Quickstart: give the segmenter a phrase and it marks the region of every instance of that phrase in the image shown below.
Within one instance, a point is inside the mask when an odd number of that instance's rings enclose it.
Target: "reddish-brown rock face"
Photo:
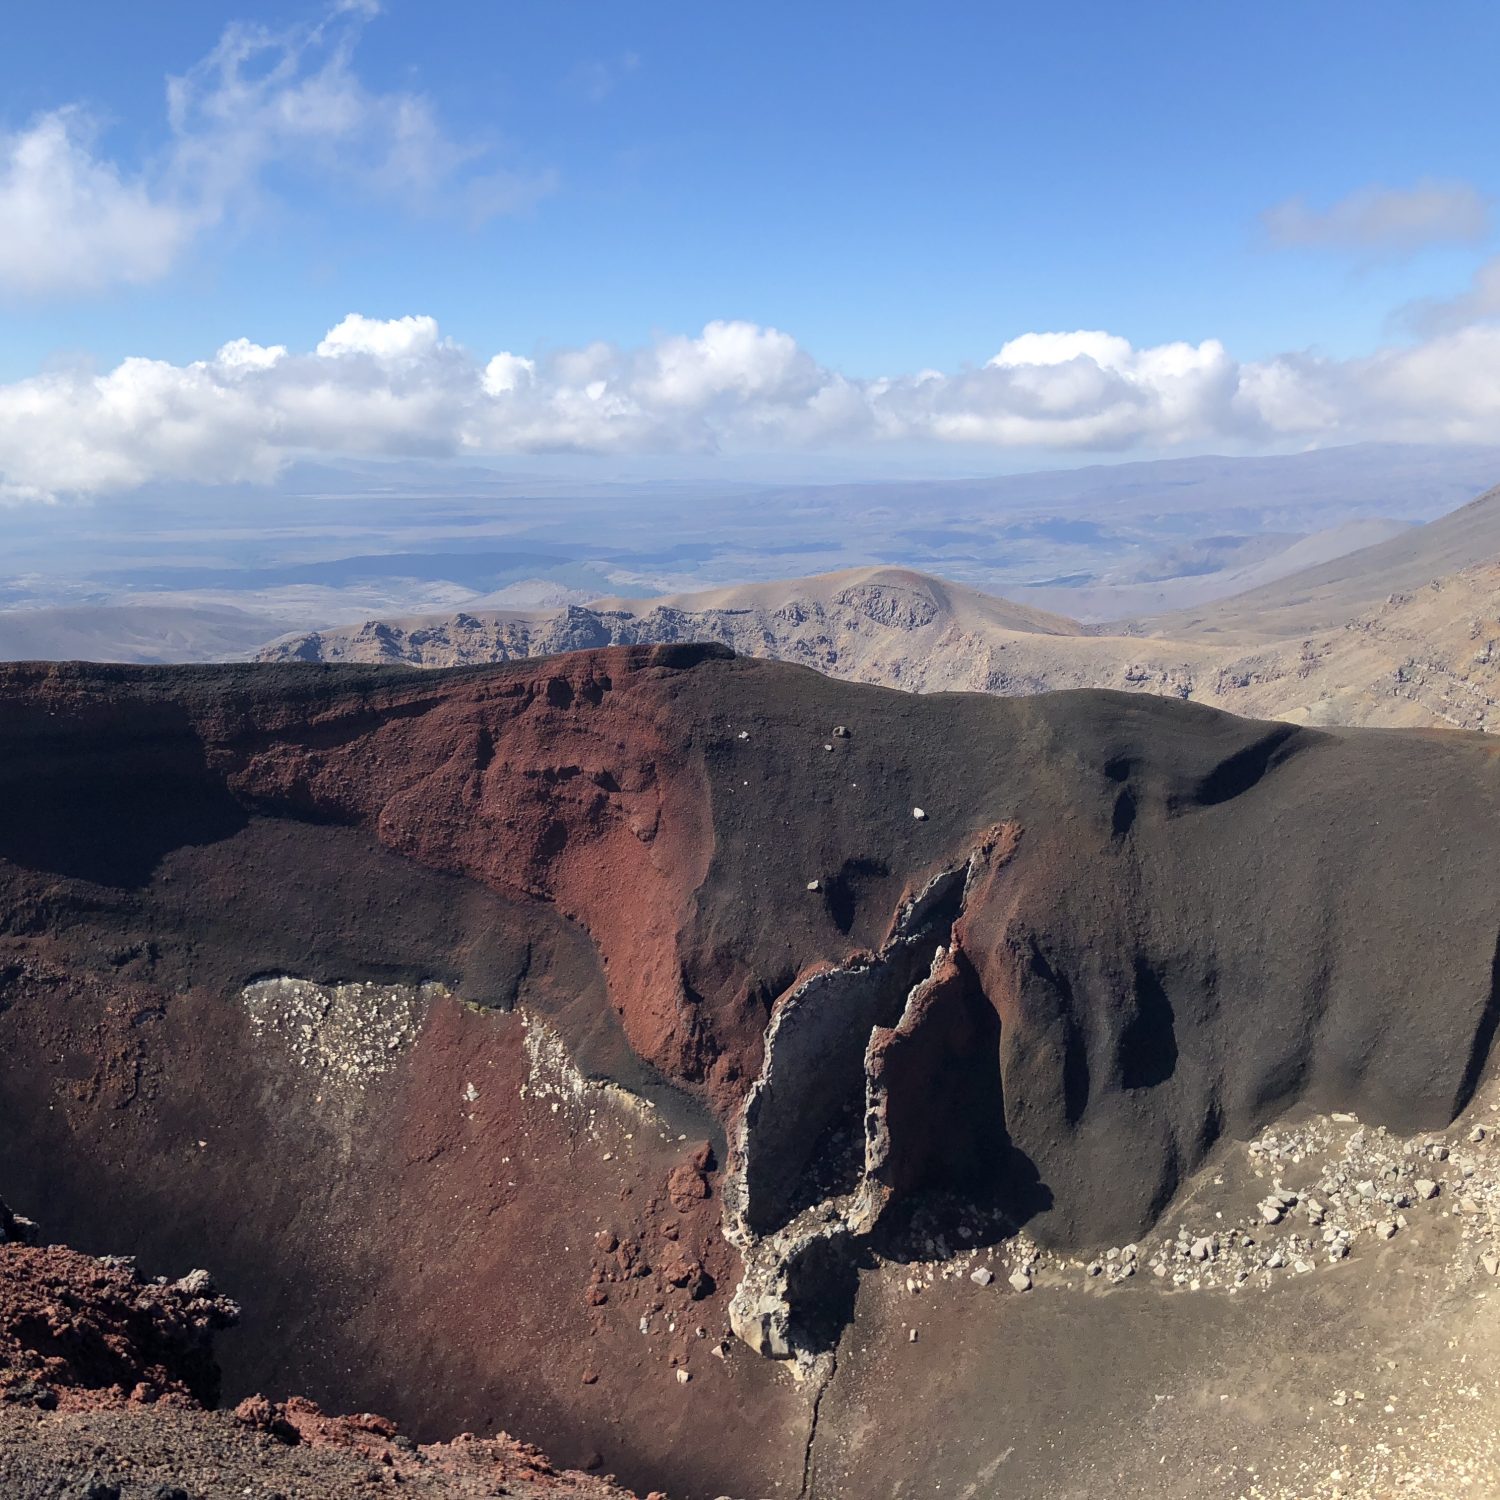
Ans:
[[[210,1349],[211,1334],[236,1322],[238,1308],[218,1295],[204,1272],[161,1286],[143,1280],[129,1263],[102,1262],[60,1246],[35,1246],[12,1242],[0,1244],[0,1403],[30,1405],[42,1410],[85,1410],[100,1406],[164,1402],[193,1406],[217,1399],[218,1375]]]
[[[1054,1242],[1127,1237],[1152,1218],[1220,1134],[1248,1132],[1299,1099],[1415,1126],[1449,1119],[1485,1068],[1497,1021],[1496,760],[1477,738],[1312,732],[1239,720],[1194,706],[1092,692],[1025,700],[897,695],[702,648],[621,649],[451,673],[282,666],[154,670],[66,666],[0,667],[0,1183],[15,1203],[85,1250],[138,1253],[149,1270],[205,1262],[247,1310],[246,1328],[223,1341],[226,1396],[305,1394],[327,1408],[385,1410],[425,1438],[504,1425],[576,1467],[596,1458],[634,1483],[688,1496],[798,1489],[807,1427],[806,1396],[724,1335],[741,1262],[720,1231],[725,1202],[771,1188],[740,1217],[760,1234],[850,1190],[872,1162],[883,1193],[969,1193]],[[743,1101],[777,1068],[775,1129],[749,1178],[739,1173]],[[808,1025],[766,1030],[779,998],[801,991],[848,1007]],[[875,1087],[885,1101],[878,1163],[859,1125]],[[942,910],[912,913],[913,897],[942,886]]]
[[[385,1416],[366,1412],[336,1417],[301,1396],[275,1403],[258,1394],[241,1400],[230,1423],[210,1419],[206,1409],[218,1396],[219,1374],[211,1346],[213,1335],[238,1321],[239,1307],[215,1292],[209,1273],[198,1269],[174,1282],[145,1280],[129,1260],[89,1257],[63,1246],[38,1244],[37,1226],[20,1220],[0,1201],[0,1480],[15,1499],[58,1494],[189,1493],[174,1481],[207,1478],[219,1493],[254,1493],[258,1484],[273,1483],[277,1493],[333,1500],[365,1494],[372,1478],[441,1500],[496,1494],[576,1496],[580,1500],[631,1500],[627,1493],[604,1479],[559,1471],[540,1451],[500,1434],[486,1441],[467,1433],[456,1441],[419,1448]],[[125,1426],[98,1426],[105,1413],[129,1418]]]
[[[544,900],[588,932],[610,977],[610,994],[634,1051],[675,1078],[704,1082],[721,1049],[754,1052],[759,1030],[721,1036],[684,992],[678,942],[714,848],[711,811],[702,768],[673,722],[669,667],[654,665],[654,654],[615,651],[557,659],[543,672],[500,681],[481,674],[432,694],[411,680],[357,704],[335,701],[307,720],[268,734],[228,735],[208,751],[234,794],[257,808],[299,810],[369,829],[388,848],[431,868],[470,877],[514,900]]]

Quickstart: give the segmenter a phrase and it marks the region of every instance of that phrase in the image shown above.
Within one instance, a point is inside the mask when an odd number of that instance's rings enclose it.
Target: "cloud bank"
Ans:
[[[374,92],[361,82],[352,64],[359,28],[379,7],[344,0],[322,22],[278,30],[237,22],[226,27],[213,51],[187,72],[166,82],[168,141],[154,159],[130,169],[100,153],[98,123],[80,106],[47,112],[20,130],[0,135],[0,292],[33,296],[86,293],[160,280],[202,234],[252,209],[270,168],[281,167],[394,201],[407,211],[426,212],[454,203],[471,222],[526,210],[557,187],[555,172],[520,172],[497,163],[486,149],[449,138],[426,97],[410,92]]]
[[[1345,362],[1294,354],[1240,363],[1217,340],[1137,348],[1124,338],[1098,331],[1028,333],[1012,339],[982,367],[856,380],[822,365],[785,332],[744,322],[711,322],[696,336],[670,336],[633,350],[602,342],[531,358],[507,352],[478,356],[446,336],[426,315],[382,320],[351,313],[305,353],[239,339],[186,366],[133,357],[102,373],[85,368],[52,371],[0,387],[0,497],[18,501],[114,494],[157,481],[266,481],[297,456],[494,456],[535,453],[759,453],[893,442],[1112,453],[1214,444],[1249,446],[1382,439],[1489,442],[1500,432],[1500,326],[1479,324],[1438,334],[1424,342]]]
[[[1428,336],[1457,330],[1476,322],[1500,316],[1500,256],[1484,261],[1473,274],[1468,289],[1455,297],[1423,299],[1410,305],[1402,312],[1400,320],[1420,334]]]
[[[1272,244],[1285,248],[1309,248],[1403,255],[1436,245],[1477,243],[1487,235],[1490,223],[1490,202],[1469,183],[1428,180],[1402,190],[1368,186],[1350,194],[1323,210],[1312,209],[1302,198],[1292,198],[1267,210],[1261,219]]]

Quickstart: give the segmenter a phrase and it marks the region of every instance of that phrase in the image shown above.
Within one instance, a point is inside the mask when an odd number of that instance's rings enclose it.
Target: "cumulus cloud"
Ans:
[[[316,347],[316,354],[328,359],[348,355],[368,355],[385,362],[401,359],[414,359],[429,354],[441,344],[436,320],[428,316],[408,316],[391,320],[372,319],[359,314],[350,314],[328,332]]]
[[[320,23],[279,29],[233,22],[205,58],[166,84],[166,142],[152,159],[130,168],[102,153],[97,123],[78,106],[54,110],[0,137],[0,290],[32,295],[88,292],[165,277],[196,237],[251,208],[272,165],[342,181],[421,213],[452,204],[473,221],[527,210],[558,186],[552,171],[529,173],[496,162],[488,150],[450,138],[423,95],[370,90],[354,70],[354,51],[361,26],[379,10],[373,0],[339,0]]]
[[[1192,445],[1261,446],[1377,437],[1490,442],[1500,427],[1500,327],[1475,325],[1361,359],[1338,361],[1300,353],[1241,363],[1217,340],[1141,347],[1102,331],[1027,333],[1011,340],[982,367],[855,380],[822,365],[786,332],[745,322],[712,322],[695,336],[668,336],[635,350],[601,342],[531,358],[504,350],[484,358],[445,336],[433,318],[415,315],[386,320],[351,313],[306,352],[239,339],[188,365],[133,357],[103,372],[78,366],[0,386],[0,495],[13,500],[120,493],[157,480],[266,481],[297,456],[474,456],[566,451],[602,453],[767,452],[889,441],[1109,453]]]
[[[23,132],[0,135],[0,285],[26,293],[48,292],[60,288],[94,290],[112,283],[134,284],[154,280],[165,274],[197,230],[197,216],[191,209],[94,155],[95,126],[81,110],[65,109],[42,116]]]
[[[1476,243],[1489,232],[1490,201],[1469,183],[1425,179],[1408,188],[1364,187],[1320,210],[1300,198],[1291,198],[1265,211],[1261,220],[1272,243],[1280,247],[1333,249],[1375,253],[1409,254],[1435,244]]]

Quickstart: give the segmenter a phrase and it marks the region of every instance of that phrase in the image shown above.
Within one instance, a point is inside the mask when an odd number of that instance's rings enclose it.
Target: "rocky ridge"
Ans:
[[[1145,628],[1087,627],[906,570],[873,569],[633,604],[623,601],[528,614],[484,612],[390,620],[287,638],[261,650],[263,660],[382,663],[437,667],[497,662],[614,644],[720,642],[742,654],[800,663],[837,677],[922,692],[963,690],[1017,695],[1086,687],[1151,693],[1199,701],[1242,714],[1307,723],[1488,729],[1500,703],[1500,564],[1486,563],[1434,581],[1306,633],[1283,636],[1270,630],[1223,639],[1212,632],[1158,635]]]

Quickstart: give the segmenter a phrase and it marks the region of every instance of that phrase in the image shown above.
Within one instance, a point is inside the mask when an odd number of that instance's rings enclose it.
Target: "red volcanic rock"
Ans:
[[[759,1020],[738,1035],[720,1033],[685,993],[678,946],[692,894],[705,876],[713,842],[709,792],[700,766],[674,726],[669,651],[615,650],[551,661],[543,671],[500,682],[482,675],[437,695],[415,681],[353,702],[339,696],[309,718],[306,731],[330,746],[309,756],[301,728],[259,719],[254,737],[223,736],[218,754],[231,789],[253,802],[368,825],[390,848],[426,864],[480,878],[507,895],[545,900],[589,931],[611,975],[612,998],[636,1052],[674,1076],[706,1082],[721,1051],[732,1047],[753,1062],[758,1047]],[[391,711],[400,699],[421,711]]]
[[[209,1347],[214,1331],[234,1325],[240,1312],[233,1302],[213,1294],[201,1272],[172,1285],[142,1281],[129,1262],[95,1259],[59,1246],[38,1247],[11,1242],[0,1246],[0,1399],[71,1410],[137,1403],[212,1404],[220,1378]]]
[[[685,1214],[708,1197],[708,1173],[714,1159],[712,1148],[706,1142],[694,1151],[690,1159],[667,1173],[666,1193],[678,1213]]]
[[[239,1320],[236,1304],[214,1294],[207,1273],[196,1271],[174,1283],[143,1281],[128,1260],[91,1258],[64,1247],[24,1245],[13,1238],[23,1224],[0,1203],[0,1222],[11,1239],[0,1246],[0,1416],[25,1406],[56,1413],[64,1422],[111,1410],[133,1412],[139,1429],[121,1447],[140,1441],[154,1462],[165,1461],[169,1475],[210,1455],[222,1483],[241,1469],[245,1479],[276,1473],[283,1460],[258,1452],[240,1452],[210,1425],[206,1408],[216,1396],[219,1374],[210,1349],[213,1333]],[[396,1479],[420,1480],[423,1494],[451,1497],[499,1494],[576,1496],[581,1500],[631,1500],[610,1481],[558,1469],[538,1450],[501,1434],[486,1440],[466,1434],[451,1442],[422,1446],[402,1437],[393,1421],[375,1413],[330,1416],[316,1403],[297,1396],[278,1403],[258,1394],[241,1400],[231,1414],[236,1429],[274,1438],[287,1449],[331,1450],[360,1464],[352,1480],[356,1493],[372,1466]],[[13,1487],[31,1476],[64,1471],[70,1458],[69,1428],[7,1429],[2,1442],[8,1495],[31,1492]],[[99,1478],[121,1454],[87,1442],[95,1486],[115,1492],[113,1478]],[[198,1419],[198,1426],[167,1422],[168,1415]],[[140,1479],[142,1466],[130,1459],[131,1478]],[[325,1492],[346,1494],[344,1482]]]
[[[521,1486],[523,1494],[571,1495],[592,1500],[630,1500],[630,1496],[607,1479],[557,1469],[540,1450],[501,1434],[486,1440],[466,1432],[448,1442],[419,1445],[400,1439],[394,1423],[381,1416],[368,1413],[330,1417],[310,1400],[294,1398],[275,1407],[275,1420],[291,1428],[300,1444],[312,1450],[334,1449],[360,1457],[389,1471],[394,1478],[430,1478],[435,1474],[468,1481],[483,1480],[489,1493],[505,1493],[510,1486]]]
[[[235,1419],[243,1425],[255,1430],[270,1432],[277,1417],[277,1409],[265,1396],[257,1394],[243,1399],[235,1407],[233,1413]]]
[[[665,1281],[673,1286],[687,1290],[690,1296],[696,1299],[705,1295],[710,1283],[704,1267],[698,1260],[677,1244],[669,1244],[661,1258],[659,1268]]]

